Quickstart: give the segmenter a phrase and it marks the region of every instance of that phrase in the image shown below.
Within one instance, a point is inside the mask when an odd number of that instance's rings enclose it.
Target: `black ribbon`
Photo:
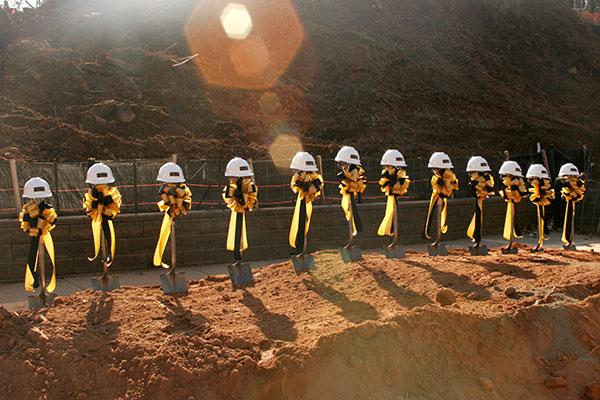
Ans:
[[[295,245],[296,255],[302,254],[304,247],[305,240],[306,222],[307,218],[306,205],[306,201],[302,200],[300,204],[299,217],[297,232],[296,236]]]
[[[354,220],[354,224],[356,228],[357,233],[359,233],[363,231],[363,226],[358,212],[357,203],[353,195],[351,193],[350,197],[352,210],[352,215]]]
[[[475,222],[474,239],[476,243],[480,243],[482,239],[482,210],[479,206],[478,198],[477,200],[476,198],[475,207]]]
[[[236,223],[235,230],[234,253],[234,259],[236,262],[241,260],[242,258],[240,249],[241,245],[242,233],[243,223],[244,213],[236,213]]]

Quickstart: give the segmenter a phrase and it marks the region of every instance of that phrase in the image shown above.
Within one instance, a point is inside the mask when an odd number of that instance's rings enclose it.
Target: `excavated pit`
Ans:
[[[0,308],[0,398],[97,399],[298,399],[585,399],[584,392],[600,379],[600,256],[593,253],[567,253],[556,249],[532,255],[524,249],[518,256],[502,256],[495,249],[489,257],[473,258],[456,249],[449,257],[433,258],[410,252],[405,260],[391,261],[378,254],[367,254],[363,263],[343,264],[335,251],[317,253],[317,269],[310,274],[296,275],[290,263],[274,265],[255,271],[256,285],[245,291],[232,291],[228,280],[220,275],[191,283],[189,297],[162,296],[159,287],[123,288],[110,294],[85,291],[58,299],[56,307],[35,312],[26,311],[16,314]]]

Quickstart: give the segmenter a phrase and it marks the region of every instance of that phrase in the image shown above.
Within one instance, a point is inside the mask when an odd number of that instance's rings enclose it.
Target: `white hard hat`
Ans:
[[[403,154],[399,151],[395,149],[389,149],[383,154],[381,161],[381,166],[407,167]]]
[[[537,178],[550,179],[550,177],[545,167],[541,164],[532,164],[529,168],[526,174],[527,179],[528,178]]]
[[[175,163],[171,162],[167,162],[160,167],[157,178],[157,181],[168,183],[184,183],[185,179],[182,168]]]
[[[454,168],[450,158],[446,153],[442,152],[436,152],[431,155],[428,165],[428,168],[439,169],[449,169]]]
[[[109,184],[115,181],[113,174],[110,168],[106,165],[102,163],[96,163],[88,169],[85,183],[94,185],[101,184]]]
[[[242,158],[236,157],[229,161],[226,167],[225,174],[226,177],[248,177],[253,176],[253,172],[248,162]]]
[[[502,165],[499,171],[500,176],[501,175],[511,175],[519,177],[523,177],[522,169],[521,168],[517,162],[513,161],[505,161]]]
[[[360,156],[357,150],[350,146],[343,146],[338,152],[335,158],[335,162],[340,162],[357,165],[361,165]]]
[[[39,177],[33,177],[26,182],[23,188],[23,197],[32,199],[43,198],[47,198],[53,196],[48,182],[43,179]]]
[[[466,171],[467,172],[491,172],[491,169],[486,159],[480,156],[474,156],[469,159],[469,160],[467,164]]]
[[[568,163],[561,166],[558,176],[579,176],[580,174],[579,170],[578,169],[575,165],[571,163]]]
[[[313,172],[317,172],[318,170],[315,159],[312,155],[307,152],[297,152],[293,158],[290,165],[290,169],[302,171]]]

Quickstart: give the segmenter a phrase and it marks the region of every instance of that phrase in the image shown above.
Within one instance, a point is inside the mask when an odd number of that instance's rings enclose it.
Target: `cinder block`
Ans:
[[[118,236],[122,238],[139,237],[143,236],[144,232],[144,226],[142,221],[132,221],[122,222],[118,224]],[[117,227],[115,227],[115,231],[117,231]]]
[[[115,261],[111,267],[111,270],[116,271],[123,271],[141,269],[146,269],[151,267],[147,254],[144,253],[140,254],[136,254],[116,255]]]
[[[69,234],[69,240],[92,240],[93,237],[91,227],[91,221],[86,224],[82,224],[72,225],[68,226]]]
[[[117,254],[132,254],[145,252],[149,253],[151,252],[153,253],[159,236],[153,237],[147,237],[132,238],[122,239],[120,242],[117,237]]]
[[[4,245],[0,245],[0,264],[6,263],[10,263],[14,261],[13,256],[12,248],[13,246],[9,244],[2,244]]]

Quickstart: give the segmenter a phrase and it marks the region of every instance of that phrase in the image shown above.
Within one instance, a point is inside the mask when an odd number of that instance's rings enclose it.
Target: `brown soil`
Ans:
[[[306,36],[293,62],[271,90],[225,89],[211,86],[199,75],[192,62],[173,69],[171,60],[191,54],[182,30],[197,0],[155,0],[150,8],[147,1],[47,0],[39,10],[10,16],[0,12],[0,156],[39,160],[81,160],[93,155],[99,158],[164,157],[175,152],[187,157],[226,158],[233,154],[255,157],[269,157],[268,147],[282,132],[298,137],[307,149],[329,157],[343,141],[357,146],[365,156],[377,156],[390,145],[401,147],[411,157],[442,148],[449,153],[462,156],[478,152],[493,155],[507,148],[514,153],[528,152],[538,140],[548,146],[561,147],[587,143],[599,155],[598,127],[600,123],[600,40],[591,27],[580,21],[571,9],[571,1],[541,0],[407,0],[293,1]],[[252,3],[262,4],[266,13],[282,0]]]
[[[256,286],[245,291],[232,291],[226,277],[211,277],[191,284],[189,297],[164,297],[158,287],[126,288],[107,294],[87,291],[58,299],[56,307],[35,312],[9,313],[0,307],[0,398],[97,399],[395,399],[582,399],[587,384],[600,378],[600,255],[554,251],[532,255],[501,256],[494,250],[489,258],[468,258],[463,251],[454,251],[450,257],[434,259],[413,252],[401,261],[390,261],[378,254],[368,254],[363,262],[343,265],[335,252],[317,253],[318,268],[311,274],[296,275],[288,262],[255,271]],[[444,307],[435,302],[441,290],[457,297],[455,304]],[[509,298],[504,292],[511,287],[515,289]]]

